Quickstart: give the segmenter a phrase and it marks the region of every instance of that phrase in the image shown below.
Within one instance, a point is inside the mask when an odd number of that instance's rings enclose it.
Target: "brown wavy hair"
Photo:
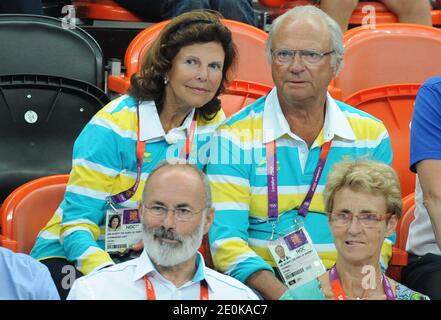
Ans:
[[[225,92],[236,63],[237,52],[236,47],[233,42],[231,32],[221,21],[221,15],[216,12],[208,10],[197,10],[184,13],[174,18],[164,28],[148,50],[143,60],[141,70],[138,74],[134,74],[131,79],[131,85],[128,92],[131,96],[141,101],[150,100],[155,100],[159,115],[162,110],[165,97],[165,90],[164,77],[172,67],[172,61],[181,49],[186,46],[199,43],[216,42],[222,46],[225,54],[225,58],[222,73],[222,82],[213,99],[197,110],[207,120],[213,119],[221,107],[218,95]]]

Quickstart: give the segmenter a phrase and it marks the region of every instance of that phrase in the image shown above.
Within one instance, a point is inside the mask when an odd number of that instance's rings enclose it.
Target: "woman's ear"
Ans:
[[[387,237],[388,237],[393,234],[393,233],[396,229],[397,223],[398,223],[398,219],[396,215],[394,213],[389,219],[387,223],[386,236]]]

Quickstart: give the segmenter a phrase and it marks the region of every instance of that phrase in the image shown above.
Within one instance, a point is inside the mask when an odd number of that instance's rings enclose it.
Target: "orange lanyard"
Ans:
[[[339,276],[335,265],[330,269],[329,274],[329,279],[331,284],[331,288],[334,295],[335,300],[347,300],[347,298],[343,290]],[[387,278],[386,278],[383,273],[382,277],[382,281],[387,300],[395,300],[396,298],[391,286]]]
[[[138,109],[138,132],[136,148],[137,170],[137,174],[136,179],[134,185],[130,188],[117,194],[110,197],[110,203],[117,204],[129,200],[135,193],[138,187],[141,178],[143,161],[146,142],[144,141],[140,141],[140,126],[139,107]],[[180,153],[180,158],[188,161],[197,125],[196,116],[196,110],[193,119],[191,123],[189,135],[188,135],[183,148]]]
[[[152,284],[147,275],[145,275],[144,278],[146,290],[146,295],[148,300],[156,300],[156,296],[154,288]],[[200,300],[209,300],[208,286],[206,281],[204,278],[200,283]]]
[[[188,160],[190,155],[191,149],[193,142],[196,128],[197,124],[196,117],[196,113],[191,123],[189,135],[188,135],[183,149],[181,150],[180,157],[182,159]]]

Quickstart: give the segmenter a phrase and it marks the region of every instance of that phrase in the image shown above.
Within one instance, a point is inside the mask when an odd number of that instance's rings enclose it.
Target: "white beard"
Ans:
[[[143,223],[144,232],[143,235],[144,249],[150,258],[158,265],[165,267],[169,267],[174,266],[190,259],[194,255],[195,255],[202,242],[203,236],[203,231],[205,223],[205,213],[201,222],[194,232],[187,236],[181,236],[169,230],[166,230],[162,227],[152,229],[148,229]],[[155,235],[158,236],[180,241],[176,244],[162,242],[156,239]]]

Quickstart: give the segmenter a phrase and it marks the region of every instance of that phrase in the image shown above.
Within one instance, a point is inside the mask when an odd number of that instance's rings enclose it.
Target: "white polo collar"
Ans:
[[[159,115],[154,101],[145,101],[139,104],[140,130],[140,141],[147,141],[160,138],[165,138],[166,134],[164,130],[160,121]],[[188,135],[190,131],[191,124],[195,112],[195,108],[193,108],[186,118],[181,126],[172,130],[182,131],[187,130],[186,135]]]
[[[275,86],[267,96],[265,101],[263,119],[263,144],[277,139],[286,134],[287,134],[294,138],[287,121],[283,114],[277,95],[277,89]],[[344,113],[338,106],[336,102],[329,93],[327,93],[326,102],[326,109],[324,127],[324,137],[326,142],[337,136],[346,140],[355,140],[356,137]]]
[[[159,274],[145,250],[143,250],[142,254],[139,256],[134,274],[133,280],[134,282],[141,279],[146,275],[152,275],[152,273]],[[206,277],[205,268],[206,268],[203,257],[199,252],[197,252],[196,261],[197,268],[191,282],[195,283],[201,281],[205,279],[210,288],[210,279]]]

